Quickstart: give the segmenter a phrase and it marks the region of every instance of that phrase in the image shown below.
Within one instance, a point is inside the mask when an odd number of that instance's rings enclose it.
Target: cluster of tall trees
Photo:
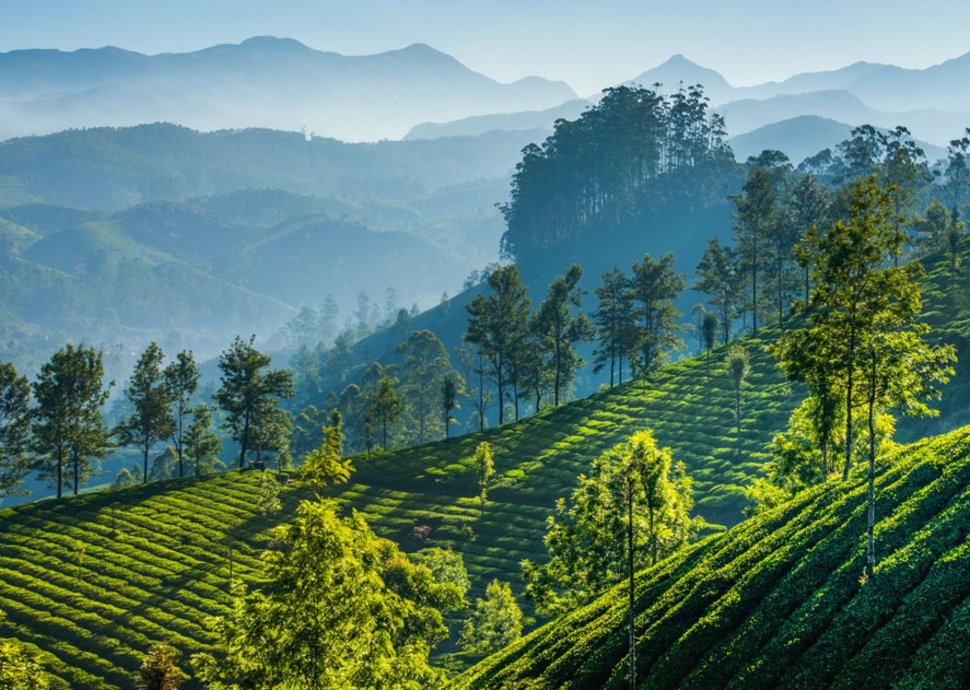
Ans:
[[[17,373],[12,364],[0,364],[0,495],[23,493],[23,479],[31,470],[50,482],[59,498],[66,490],[77,494],[111,450],[119,444],[139,448],[142,462],[131,471],[123,470],[127,482],[172,476],[202,475],[223,467],[219,457],[224,444],[213,428],[214,408],[199,398],[200,372],[191,351],[181,351],[166,365],[163,350],[153,341],[138,358],[123,394],[127,412],[113,429],[107,425],[103,410],[114,382],[105,382],[102,352],[90,346],[68,344],[58,351],[43,365],[33,384]],[[255,348],[253,337],[246,341],[238,337],[220,357],[221,384],[213,395],[223,430],[239,445],[238,462],[241,468],[248,459],[264,460],[274,456],[281,465],[288,463],[292,420],[280,403],[294,391],[289,370],[269,370],[270,358]],[[168,451],[149,463],[160,444],[168,444]]]
[[[704,170],[733,164],[733,157],[725,138],[724,124],[720,117],[709,113],[707,101],[701,86],[692,86],[666,96],[644,88],[623,86],[604,90],[601,100],[574,121],[558,120],[553,133],[540,145],[526,146],[513,178],[509,203],[500,207],[508,225],[501,244],[505,256],[525,261],[567,240],[576,239],[592,228],[615,229],[636,214],[645,197],[662,196],[668,191],[663,179],[683,170]]]

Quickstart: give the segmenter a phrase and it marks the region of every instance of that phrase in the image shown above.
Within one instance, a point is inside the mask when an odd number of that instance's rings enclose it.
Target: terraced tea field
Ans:
[[[909,446],[878,463],[876,544],[880,562],[871,581],[861,582],[865,558],[865,473],[857,470],[846,483],[834,482],[806,493],[782,507],[701,542],[638,574],[636,584],[637,688],[964,688],[970,684],[970,657],[966,643],[970,630],[970,443],[970,427]],[[528,637],[476,666],[454,681],[454,688],[528,688],[532,689],[627,688],[627,591],[620,585],[589,605],[531,633]]]

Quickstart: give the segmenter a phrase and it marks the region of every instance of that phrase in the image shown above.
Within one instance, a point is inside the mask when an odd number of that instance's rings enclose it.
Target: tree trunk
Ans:
[[[57,455],[57,498],[62,498],[63,492],[63,452],[59,451]]]
[[[752,314],[753,334],[757,336],[758,328],[758,301],[757,278],[757,258],[752,268]],[[757,249],[755,254],[757,257]]]
[[[149,448],[146,443],[143,450],[143,484],[147,484],[148,480],[148,464]]]
[[[874,547],[874,522],[875,518],[874,477],[875,443],[876,439],[874,421],[874,411],[876,392],[876,354],[874,349],[871,353],[870,368],[870,386],[868,402],[868,421],[869,443],[868,474],[867,503],[867,574],[869,578],[873,577],[876,561]]]
[[[741,420],[740,391],[740,382],[735,386],[736,390],[736,441],[738,449],[740,450]]]
[[[628,602],[629,612],[629,677],[631,690],[636,690],[636,660],[635,637],[635,605],[634,582],[634,556],[633,533],[633,478],[631,473],[628,477],[628,506],[627,535],[628,557],[628,591],[629,598]]]
[[[852,406],[853,384],[853,376],[854,368],[850,358],[848,371],[846,391],[846,424],[845,455],[842,480],[847,481],[851,462],[852,446]]]
[[[79,492],[79,457],[76,451],[73,454],[72,462],[73,466],[73,480],[74,478],[73,494],[77,496]]]
[[[387,452],[387,427],[388,419],[386,413],[382,418],[382,430],[383,450]]]

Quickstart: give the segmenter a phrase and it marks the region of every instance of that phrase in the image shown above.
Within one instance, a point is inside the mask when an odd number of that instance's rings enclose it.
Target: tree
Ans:
[[[477,658],[485,657],[509,645],[521,637],[522,625],[522,614],[509,584],[494,579],[487,587],[485,597],[476,599],[475,606],[470,617],[465,621],[458,644],[463,654]]]
[[[221,385],[214,395],[214,399],[225,412],[226,416],[223,426],[240,446],[238,461],[240,469],[244,465],[247,455],[255,440],[254,434],[264,416],[271,415],[278,406],[278,399],[293,396],[292,374],[287,370],[264,370],[271,362],[271,358],[255,349],[254,344],[255,336],[251,336],[247,343],[237,336],[228,350],[220,355]]]
[[[457,377],[453,371],[452,373],[444,378],[441,383],[441,396],[440,401],[446,440],[450,437],[450,427],[457,422],[452,415],[455,410],[460,408],[458,401],[461,382]]]
[[[654,370],[662,364],[668,350],[683,348],[684,344],[677,333],[680,329],[676,321],[681,314],[673,305],[673,300],[679,296],[685,285],[684,277],[674,272],[674,255],[669,253],[655,261],[650,254],[645,254],[642,261],[632,263],[631,289],[638,326],[636,333],[636,348],[639,355],[635,365],[641,377]]]
[[[916,321],[921,305],[918,279],[924,275],[920,263],[897,266],[888,261],[898,254],[905,237],[895,216],[893,194],[879,186],[874,175],[851,184],[848,217],[812,239],[813,274],[816,285],[809,301],[801,306],[810,325],[783,338],[778,348],[782,366],[791,378],[808,382],[814,396],[823,387],[841,392],[845,421],[843,479],[847,478],[855,454],[853,409],[863,405],[867,411],[868,443],[868,503],[867,578],[872,576],[875,563],[874,538],[874,468],[878,437],[877,418],[886,409],[895,408],[911,414],[930,414],[924,400],[937,394],[935,384],[945,382],[952,373],[951,363],[955,357],[952,346],[931,347],[924,342],[929,327]]]
[[[717,237],[713,237],[696,269],[698,278],[693,288],[710,296],[709,303],[715,308],[722,328],[723,343],[728,344],[730,337],[731,324],[734,318],[741,295],[741,283],[737,255],[732,248],[721,245]]]
[[[472,404],[479,421],[479,431],[484,431],[486,424],[486,414],[491,401],[491,390],[486,390],[484,377],[486,368],[485,358],[481,351],[474,355],[463,348],[457,348],[457,354],[466,397]]]
[[[164,355],[161,349],[155,342],[151,342],[136,363],[135,368],[125,392],[126,397],[133,409],[132,414],[119,425],[115,432],[123,445],[136,445],[142,450],[144,481],[148,481],[148,459],[152,448],[159,442],[169,437],[175,429],[169,411],[173,399],[164,379],[161,365],[164,359]]]
[[[77,495],[81,483],[87,480],[93,468],[92,460],[104,458],[112,445],[103,421],[102,408],[108,397],[108,389],[103,387],[103,364],[101,352],[90,348],[68,344],[53,355],[50,361],[44,364],[32,388],[37,403],[32,427],[35,452],[42,456],[39,466],[40,474],[54,481],[59,499],[63,494],[65,464],[69,463],[72,470],[73,493]]]
[[[431,330],[420,330],[412,333],[405,342],[398,346],[397,352],[403,356],[403,364],[399,369],[400,383],[399,387],[404,409],[416,423],[418,443],[422,443],[428,440],[430,431],[437,427],[438,418],[437,411],[442,383],[452,370],[449,356],[442,342]]]
[[[19,376],[12,363],[0,363],[0,501],[7,495],[23,495],[23,478],[29,470],[29,462],[31,413],[29,408],[30,398],[30,385],[26,376]]]
[[[192,465],[196,477],[202,476],[218,470],[224,467],[218,458],[223,448],[221,439],[212,429],[212,415],[210,407],[204,403],[191,408],[192,420],[185,437],[185,457]]]
[[[814,233],[827,224],[832,205],[831,195],[826,187],[810,174],[804,174],[793,186],[786,205],[786,213],[795,233],[804,238],[807,233]],[[804,301],[809,300],[810,284],[810,262],[796,252],[796,258],[803,270]]]
[[[191,351],[182,351],[177,354],[176,359],[165,368],[163,374],[164,381],[171,401],[171,438],[178,458],[179,478],[184,477],[184,434],[185,422],[189,409],[192,396],[196,393],[200,378],[200,374]]]
[[[484,506],[487,500],[487,495],[491,480],[494,474],[494,463],[493,454],[491,446],[488,442],[482,442],[478,444],[473,460],[478,479],[480,493],[479,494],[480,503],[482,514],[484,511]]]
[[[515,373],[523,374],[522,359],[528,334],[532,307],[518,270],[514,264],[498,268],[488,276],[489,295],[479,294],[465,307],[469,314],[468,330],[464,337],[465,341],[473,345],[489,366],[488,374],[496,384],[499,409],[499,425],[504,423],[505,394],[508,386],[512,386],[517,416],[519,377]]]
[[[614,386],[614,381],[617,374],[619,383],[623,383],[623,365],[624,355],[631,349],[630,345],[631,335],[634,331],[633,298],[631,293],[629,280],[617,266],[603,275],[601,286],[596,288],[594,292],[598,299],[598,308],[592,315],[598,343],[594,353],[594,374],[604,370],[608,361],[610,373],[610,387]]]
[[[934,199],[927,207],[923,216],[913,219],[912,228],[915,236],[913,242],[918,256],[926,255],[934,251],[940,250],[945,253],[949,261],[951,273],[955,272],[959,265],[960,251],[960,242],[966,235],[966,227],[963,221],[955,221],[943,203]]]
[[[331,413],[330,423],[323,430],[323,441],[319,447],[307,454],[301,469],[301,477],[303,481],[321,490],[326,487],[346,483],[354,471],[354,467],[350,459],[342,457],[343,446],[342,425],[342,417],[339,411],[335,410]]]
[[[745,381],[750,370],[750,363],[747,350],[742,347],[735,347],[728,353],[727,360],[728,372],[735,390],[735,407],[736,429],[738,447],[740,448],[741,426],[741,389]]]
[[[950,200],[950,212],[954,220],[960,220],[964,214],[966,204],[967,194],[970,189],[970,165],[968,165],[968,149],[970,149],[970,129],[966,129],[964,136],[959,139],[951,140],[947,150],[947,159],[944,173],[946,179],[945,188]]]
[[[0,640],[0,687],[4,690],[47,690],[50,686],[50,677],[42,669],[39,657],[22,644],[14,640]]]
[[[705,312],[701,321],[701,334],[707,361],[710,362],[710,354],[713,348],[716,343],[716,339],[718,327],[718,319],[716,315],[710,312]]]
[[[388,425],[400,418],[401,408],[400,400],[393,380],[387,376],[382,376],[378,381],[371,395],[370,406],[370,412],[381,421],[382,435],[382,446],[385,452],[388,448]]]
[[[168,644],[160,643],[152,646],[143,659],[135,680],[135,685],[138,690],[177,690],[189,677],[178,665],[179,654],[175,648]]]
[[[759,278],[767,263],[767,245],[769,237],[778,222],[777,213],[778,195],[774,185],[771,172],[762,166],[753,169],[740,194],[731,198],[736,206],[734,230],[740,270],[745,277],[750,287],[750,299],[746,309],[752,316],[752,333],[758,334],[758,319],[762,309],[760,299],[763,288],[759,286]]]
[[[537,326],[536,331],[539,337],[539,351],[551,372],[554,406],[559,406],[562,389],[570,384],[577,370],[584,364],[575,347],[575,343],[589,340],[591,336],[591,326],[581,310],[583,292],[578,285],[582,275],[582,268],[574,263],[563,276],[557,276],[548,288],[547,295],[541,304],[536,319]]]
[[[261,577],[265,585],[251,591],[236,583],[232,610],[215,624],[215,633],[225,656],[195,655],[192,662],[200,680],[213,690],[295,688],[314,690],[348,687],[370,690],[393,687],[405,690],[433,687],[443,679],[427,662],[429,649],[446,635],[441,612],[461,601],[455,586],[438,582],[427,567],[412,563],[392,542],[376,537],[359,514],[340,519],[335,502],[301,502],[294,523],[275,529],[274,541],[285,546],[264,555]]]
[[[681,463],[674,464],[667,449],[659,449],[650,432],[638,432],[628,441],[606,451],[594,460],[590,476],[580,475],[578,485],[569,498],[557,501],[554,517],[550,518],[545,539],[549,560],[541,565],[523,561],[523,576],[526,582],[526,593],[543,615],[555,615],[575,609],[609,586],[628,579],[632,552],[634,570],[644,568],[676,550],[696,532],[700,523],[688,517],[692,508],[691,483]],[[632,524],[633,549],[629,545]]]

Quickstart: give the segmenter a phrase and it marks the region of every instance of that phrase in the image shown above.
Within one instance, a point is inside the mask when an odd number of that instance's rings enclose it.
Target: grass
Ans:
[[[876,544],[880,560],[872,580],[861,581],[865,558],[865,473],[857,470],[846,483],[837,482],[809,491],[785,506],[702,541],[636,576],[637,688],[964,688],[970,683],[970,542],[970,427],[902,448],[895,456],[884,458],[878,465]],[[586,607],[554,621],[466,672],[453,683],[454,688],[624,688],[628,686],[627,590],[620,585]]]

